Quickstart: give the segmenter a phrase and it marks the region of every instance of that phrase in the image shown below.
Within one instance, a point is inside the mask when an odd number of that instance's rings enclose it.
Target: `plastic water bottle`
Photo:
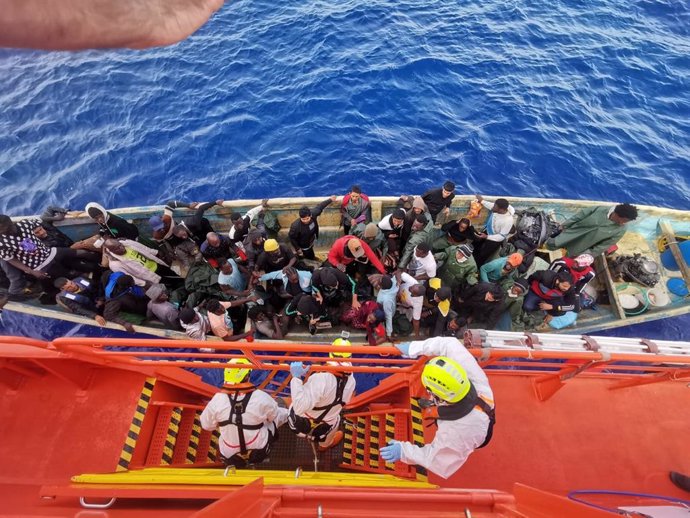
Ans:
[[[471,219],[477,218],[481,212],[482,206],[481,202],[475,200],[470,203],[470,208],[467,214],[467,217]]]

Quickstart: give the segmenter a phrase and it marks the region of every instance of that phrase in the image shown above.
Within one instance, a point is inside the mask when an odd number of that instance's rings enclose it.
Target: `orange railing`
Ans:
[[[684,347],[673,347],[674,342],[655,343],[648,340],[621,339],[621,346],[611,345],[611,338],[513,333],[496,333],[471,330],[465,337],[465,344],[482,366],[493,375],[531,376],[539,399],[547,399],[553,393],[545,387],[559,388],[562,383],[576,376],[603,377],[616,381],[610,388],[617,388],[671,380],[690,380],[690,355]],[[0,337],[0,343],[31,345],[58,352],[62,355],[102,364],[117,364],[131,368],[150,366],[167,367],[224,368],[230,358],[246,357],[259,369],[276,373],[289,370],[289,361],[300,361],[312,364],[312,371],[346,371],[360,373],[394,374],[417,372],[420,361],[401,357],[395,347],[354,345],[348,349],[354,354],[345,364],[335,365],[328,362],[327,353],[343,349],[325,344],[278,342],[206,342],[157,339],[127,339],[66,337],[49,342],[31,341],[15,337]],[[200,352],[198,347],[212,347],[216,352]]]

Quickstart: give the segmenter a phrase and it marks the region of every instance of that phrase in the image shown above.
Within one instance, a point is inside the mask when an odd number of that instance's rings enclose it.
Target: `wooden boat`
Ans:
[[[420,466],[382,462],[379,449],[392,439],[424,445],[434,440],[434,419],[423,411],[419,398],[426,397],[418,378],[426,360],[402,359],[394,347],[352,346],[351,365],[335,367],[323,359],[333,346],[290,342],[220,343],[213,355],[193,349],[200,343],[159,339],[61,338],[48,342],[16,337],[0,337],[0,420],[3,424],[0,445],[0,513],[4,516],[128,516],[281,518],[336,517],[386,518],[411,517],[595,518],[620,515],[631,516],[684,516],[682,500],[687,504],[687,494],[670,484],[669,470],[690,473],[690,449],[687,381],[690,374],[690,343],[587,336],[472,331],[465,334],[464,344],[487,372],[497,406],[497,422],[490,445],[474,452],[458,471],[445,480]],[[224,470],[218,458],[218,434],[201,429],[198,418],[207,401],[218,389],[182,367],[202,367],[216,372],[237,356],[247,357],[264,376],[257,386],[275,397],[289,391],[288,359],[301,358],[315,371],[349,370],[357,377],[357,394],[343,412],[344,440],[337,448],[318,454],[284,427],[267,463],[247,469]],[[367,384],[359,375],[379,376]]]
[[[582,310],[575,325],[557,332],[591,333],[596,331],[672,317],[690,312],[690,299],[668,292],[666,285],[670,278],[680,278],[690,287],[690,271],[682,258],[676,242],[676,235],[690,235],[690,212],[656,207],[638,205],[639,218],[628,224],[625,236],[618,244],[618,255],[640,254],[660,265],[660,242],[669,247],[681,266],[680,271],[671,271],[659,266],[661,279],[656,287],[668,302],[665,306],[647,305],[642,312],[633,315],[621,305],[620,295],[631,289],[644,296],[648,288],[614,278],[603,256],[597,258],[595,288],[608,295],[608,304],[599,304],[597,310]],[[613,206],[612,202],[527,198],[507,198],[517,211],[533,208],[552,214],[555,220],[562,222],[580,209],[597,206]],[[268,209],[275,214],[281,226],[278,239],[285,242],[290,224],[296,219],[299,208],[304,205],[315,206],[325,198],[272,198]],[[35,301],[7,303],[6,309],[46,318],[53,318],[90,326],[97,326],[96,322],[88,318],[72,314],[57,306],[44,306]],[[324,258],[332,242],[343,234],[339,223],[339,203],[335,202],[319,218],[321,233],[315,249]],[[261,200],[236,200],[224,202],[224,207],[208,210],[206,216],[218,232],[226,232],[230,226],[230,214],[235,211],[244,212],[259,204]],[[56,224],[75,241],[94,235],[97,229],[93,222],[83,213],[69,213],[65,220]],[[151,235],[147,220],[153,215],[162,213],[162,206],[115,209],[110,211],[136,224],[144,236]],[[375,222],[394,210],[397,197],[371,197],[372,217]],[[154,321],[146,325],[134,326],[138,332],[154,336],[183,339],[185,334],[164,329]],[[462,217],[467,213],[473,196],[456,196],[450,218]],[[335,329],[315,335],[314,341],[326,341],[340,330]],[[541,250],[536,253],[546,262],[558,257],[558,253]],[[309,340],[309,334],[297,331],[289,336],[295,340]],[[176,218],[191,214],[190,210],[182,209],[175,212]],[[474,221],[476,226],[486,219],[486,209]],[[106,327],[122,330],[119,325],[108,323]]]

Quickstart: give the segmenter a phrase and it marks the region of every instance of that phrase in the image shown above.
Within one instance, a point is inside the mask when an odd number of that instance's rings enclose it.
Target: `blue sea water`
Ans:
[[[461,192],[625,201],[690,210],[690,3],[676,0],[485,1],[351,0],[337,2],[231,1],[191,38],[171,47],[141,51],[35,52],[0,50],[0,212],[11,215],[36,214],[50,203],[80,209],[90,200],[112,207],[157,204],[171,198],[194,200],[341,194],[355,181],[372,195],[418,192],[452,178]],[[4,313],[1,332],[48,338],[66,333],[84,334],[89,330]],[[617,330],[609,334],[690,340],[690,316]]]

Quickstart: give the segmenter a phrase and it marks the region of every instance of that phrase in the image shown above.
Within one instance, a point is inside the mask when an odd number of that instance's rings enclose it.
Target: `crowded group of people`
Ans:
[[[39,296],[44,304],[56,303],[71,312],[92,318],[99,323],[115,322],[132,332],[134,324],[155,321],[166,328],[184,331],[192,339],[204,341],[209,334],[227,341],[243,339],[250,334],[280,340],[300,326],[313,334],[339,325],[364,331],[370,344],[376,345],[405,336],[421,337],[458,336],[468,327],[510,330],[561,328],[575,323],[579,311],[592,302],[584,288],[594,277],[593,259],[616,243],[625,232],[625,224],[637,218],[637,208],[628,204],[585,209],[561,224],[540,247],[564,250],[562,257],[548,264],[534,250],[514,245],[515,209],[505,198],[489,201],[478,195],[469,215],[451,213],[456,186],[450,181],[419,196],[400,196],[395,209],[373,222],[370,198],[355,184],[343,198],[332,196],[313,207],[302,206],[283,241],[271,236],[265,220],[272,216],[268,199],[244,213],[231,213],[229,231],[217,232],[204,213],[223,204],[223,200],[201,203],[168,202],[161,214],[151,217],[145,230],[91,202],[84,211],[98,227],[98,233],[75,243],[53,223],[65,218],[66,209],[50,206],[40,218],[15,221],[0,214],[0,261],[7,300],[22,300]],[[319,218],[325,209],[338,203],[343,236],[336,239],[324,257],[318,258]],[[488,216],[478,224],[480,208],[488,210]]]

